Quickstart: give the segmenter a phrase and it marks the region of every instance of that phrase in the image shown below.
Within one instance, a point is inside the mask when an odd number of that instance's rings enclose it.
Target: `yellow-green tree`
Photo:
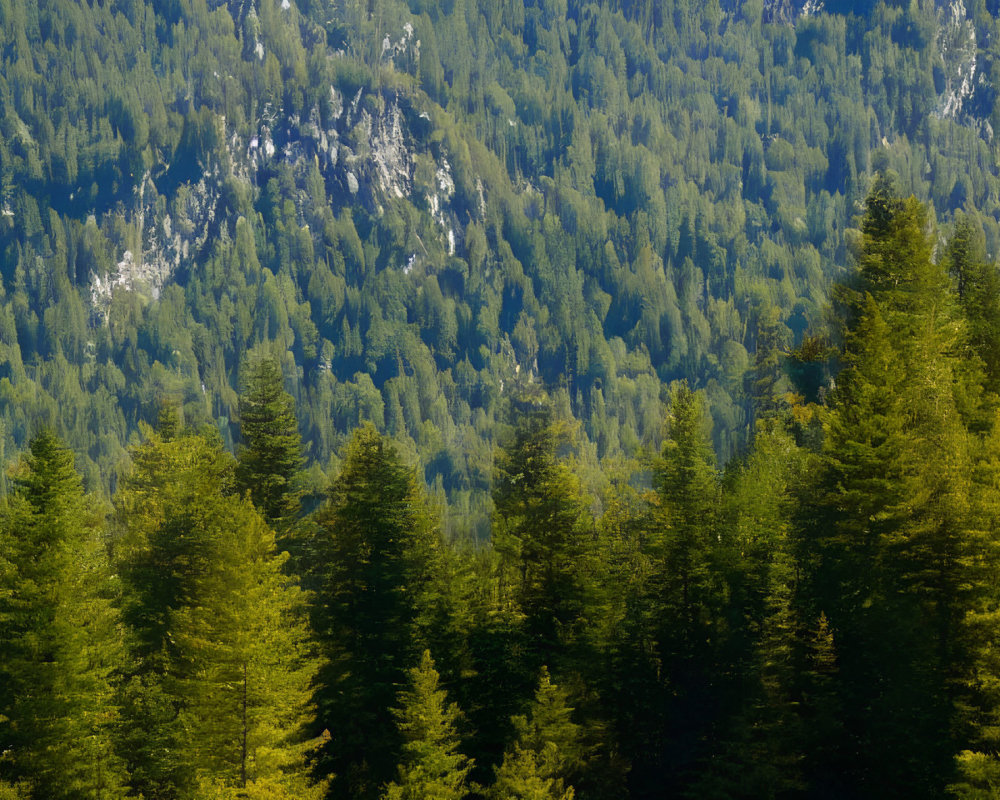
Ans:
[[[425,650],[418,666],[409,671],[409,687],[399,695],[399,707],[394,711],[401,737],[403,741],[397,779],[387,786],[382,796],[386,800],[462,800],[469,791],[466,781],[473,762],[460,752],[460,740],[457,726],[462,715],[456,704],[448,702],[446,691],[439,687],[439,677],[429,651]]]
[[[134,467],[116,496],[117,565],[122,577],[126,618],[130,626],[133,666],[125,694],[128,715],[124,739],[135,788],[151,796],[186,797],[201,787],[218,791],[268,786],[282,788],[289,796],[308,797],[323,793],[307,779],[305,726],[311,719],[311,681],[318,664],[309,639],[301,591],[281,570],[287,554],[277,552],[274,535],[250,501],[231,492],[234,463],[216,439],[188,432],[165,441],[155,434],[133,452]]]
[[[32,798],[123,798],[125,776],[122,762],[114,752],[112,734],[119,718],[113,683],[122,664],[121,625],[113,605],[106,548],[103,509],[97,500],[85,494],[70,450],[49,430],[36,435],[14,475],[15,488],[0,510],[0,752],[0,772],[27,781]]]

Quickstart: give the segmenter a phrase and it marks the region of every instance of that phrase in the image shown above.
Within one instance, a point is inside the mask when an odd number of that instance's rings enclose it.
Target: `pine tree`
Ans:
[[[569,433],[564,424],[553,419],[552,409],[545,405],[523,408],[511,442],[498,454],[494,487],[494,547],[499,556],[503,595],[524,618],[524,628],[530,644],[526,669],[532,676],[546,663],[555,669],[580,668],[588,629],[588,615],[595,610],[595,536],[592,523],[587,517],[579,480],[567,462],[559,457],[559,449],[569,443]]]
[[[714,616],[718,611],[720,586],[716,566],[718,535],[716,527],[720,493],[713,450],[705,433],[700,398],[682,383],[672,396],[669,438],[654,469],[654,477],[662,508],[665,528],[659,549],[661,579],[665,581],[663,601],[671,613],[677,631],[669,636],[677,655],[694,657],[697,643],[705,641],[702,631],[712,624]]]
[[[657,751],[646,756],[654,761],[641,764],[634,780],[662,784],[665,779],[683,785],[703,751],[707,732],[717,725],[725,707],[732,702],[730,679],[734,671],[725,661],[729,633],[726,624],[727,588],[724,577],[728,554],[719,519],[721,493],[713,453],[705,428],[701,398],[682,383],[674,391],[671,403],[669,437],[654,468],[654,484],[657,490],[660,529],[649,544],[652,562],[647,614],[660,668],[657,686],[649,693],[665,706],[646,710],[648,720],[667,719],[666,739],[657,743]]]
[[[72,453],[48,430],[35,437],[15,476],[15,488],[0,516],[0,745],[11,776],[28,780],[33,798],[110,798],[123,796],[124,766],[113,751],[112,733],[119,714],[112,685],[122,664],[119,618],[111,603],[111,583],[104,540],[102,508],[84,493]]]
[[[992,428],[979,443],[972,483],[978,490],[971,495],[975,540],[965,570],[971,581],[977,579],[984,588],[976,596],[963,624],[969,642],[970,668],[965,678],[965,692],[962,722],[966,738],[957,759],[957,777],[949,789],[952,795],[970,800],[995,796],[1000,790],[1000,588],[1000,541],[995,534],[1000,524],[1000,411],[994,410]]]
[[[985,371],[985,388],[995,395],[1000,394],[1000,272],[995,264],[986,263],[981,231],[977,232],[971,219],[964,215],[957,215],[953,231],[945,249],[943,262],[955,283],[958,300],[967,321],[966,336],[969,344],[982,363]]]
[[[418,667],[409,670],[409,688],[399,695],[399,706],[394,712],[403,742],[397,780],[387,786],[382,796],[386,800],[462,800],[469,791],[466,780],[473,763],[459,751],[460,741],[457,728],[461,715],[457,705],[448,702],[446,692],[439,687],[439,677],[429,651],[425,650]]]
[[[547,669],[543,668],[533,705],[528,716],[515,716],[512,720],[517,737],[512,749],[508,750],[501,765],[496,770],[496,780],[490,790],[490,796],[498,800],[572,800],[576,792],[565,783],[569,777],[580,772],[586,756],[580,726],[573,722],[565,691],[551,682]]]
[[[840,700],[844,713],[850,790],[874,797],[888,784],[917,796],[940,796],[951,769],[957,684],[963,669],[961,626],[974,581],[964,574],[970,531],[969,437],[955,403],[957,334],[959,329],[943,268],[932,261],[925,211],[915,199],[899,200],[887,179],[879,178],[869,198],[856,281],[837,291],[844,323],[841,371],[828,413],[822,466],[799,532],[812,614],[826,613],[837,644]]]
[[[244,369],[244,390],[239,399],[239,415],[242,444],[238,451],[237,486],[241,492],[247,492],[270,525],[282,531],[293,522],[299,508],[299,497],[295,487],[295,480],[302,467],[302,447],[293,398],[285,391],[280,363],[275,358],[259,358],[249,362]]]
[[[801,768],[803,727],[798,713],[797,648],[800,627],[793,607],[796,567],[790,534],[793,501],[790,489],[795,480],[800,480],[808,461],[779,420],[773,416],[758,422],[753,449],[743,462],[730,469],[725,488],[723,525],[734,552],[725,569],[729,593],[728,614],[731,633],[723,662],[739,672],[738,710],[729,720],[723,720],[717,748],[703,762],[689,796],[719,796],[763,798],[786,796],[804,788]]]
[[[334,774],[334,792],[355,798],[373,798],[392,776],[402,746],[398,731],[383,712],[394,703],[397,687],[405,679],[405,664],[414,662],[432,632],[442,596],[439,580],[440,535],[413,470],[403,464],[396,450],[370,424],[356,431],[347,447],[341,471],[330,487],[327,503],[316,513],[316,533],[310,558],[315,575],[314,626],[329,663],[319,677],[316,695],[320,724],[331,732],[331,739],[320,761],[321,771]]]
[[[131,757],[132,784],[150,797],[184,797],[200,791],[223,795],[230,789],[284,791],[288,797],[322,796],[323,790],[307,781],[305,725],[311,720],[310,686],[317,664],[309,643],[301,594],[293,581],[282,574],[285,555],[277,552],[273,533],[249,501],[230,492],[234,465],[217,440],[188,432],[167,442],[154,435],[133,453],[134,467],[116,496],[117,565],[123,580],[126,617],[132,636],[133,669],[125,692],[127,715],[122,744]]]
[[[206,572],[192,576],[191,595],[199,600],[178,610],[172,621],[172,640],[181,655],[164,684],[170,694],[179,700],[179,719],[187,735],[180,745],[181,758],[218,784],[240,788],[265,781],[284,788],[292,798],[322,797],[322,788],[308,785],[305,758],[312,745],[303,735],[305,724],[311,720],[311,682],[317,663],[310,646],[300,589],[281,574],[286,555],[276,553],[273,533],[250,503],[226,498],[219,505],[226,522],[220,518],[212,561]]]

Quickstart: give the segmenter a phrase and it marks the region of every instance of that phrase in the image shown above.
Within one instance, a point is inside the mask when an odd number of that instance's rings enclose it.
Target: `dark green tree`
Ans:
[[[702,398],[683,383],[674,388],[669,409],[669,436],[653,468],[659,528],[649,542],[652,574],[648,584],[646,619],[652,627],[647,633],[653,643],[660,668],[651,697],[656,702],[646,713],[647,725],[662,719],[667,727],[650,736],[652,750],[641,759],[634,781],[651,781],[644,791],[665,780],[672,786],[684,786],[698,760],[705,755],[705,742],[730,703],[732,669],[727,662],[730,631],[727,624],[728,587],[725,580],[729,553],[720,520],[721,488],[704,416]]]
[[[244,368],[244,389],[239,398],[240,443],[236,473],[237,486],[241,492],[248,492],[255,505],[270,525],[283,532],[294,520],[299,510],[299,495],[294,482],[303,465],[302,446],[293,398],[285,391],[280,363],[274,357],[259,357],[249,361]]]
[[[567,423],[555,419],[549,404],[534,405],[529,401],[516,411],[518,419],[512,439],[497,455],[493,494],[494,504],[493,544],[500,560],[500,592],[523,618],[523,627],[529,643],[526,667],[534,676],[544,663],[557,670],[580,669],[587,644],[588,616],[595,610],[596,536],[593,523],[586,511],[580,480],[560,451],[571,443]]]
[[[310,558],[315,575],[314,626],[329,663],[320,674],[316,695],[320,725],[329,730],[332,738],[322,753],[319,768],[326,774],[334,774],[333,797],[375,798],[392,776],[400,757],[401,735],[384,710],[393,706],[398,686],[405,680],[407,663],[415,663],[430,634],[439,590],[437,583],[440,545],[438,526],[429,512],[414,471],[403,463],[394,446],[369,425],[356,430],[346,449],[341,471],[330,486],[327,503],[317,512],[315,537]]]
[[[841,370],[828,414],[822,465],[803,512],[801,539],[809,617],[827,616],[837,651],[839,701],[844,715],[842,774],[818,777],[859,796],[885,796],[885,786],[913,797],[939,797],[953,770],[958,686],[968,663],[961,622],[981,587],[980,576],[968,569],[973,495],[969,436],[955,402],[958,321],[944,268],[933,262],[925,209],[914,199],[900,200],[889,179],[879,176],[867,201],[856,280],[837,291],[844,326]]]

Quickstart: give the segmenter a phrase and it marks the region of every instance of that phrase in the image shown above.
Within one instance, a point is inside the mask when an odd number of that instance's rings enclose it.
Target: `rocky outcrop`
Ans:
[[[974,91],[977,63],[977,51],[976,30],[968,14],[963,0],[939,0],[937,11],[938,21],[937,48],[942,61],[945,86],[939,96],[936,111],[939,116],[954,118],[960,114],[964,103]]]

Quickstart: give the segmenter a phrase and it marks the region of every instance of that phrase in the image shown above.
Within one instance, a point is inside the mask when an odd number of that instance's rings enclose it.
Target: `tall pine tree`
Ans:
[[[34,798],[111,798],[124,796],[124,766],[113,751],[112,733],[119,719],[113,686],[122,661],[120,622],[112,601],[101,505],[85,494],[71,453],[49,430],[34,438],[15,475],[15,489],[4,505],[0,519],[0,748],[3,774],[27,780]]]
[[[800,529],[808,617],[827,616],[836,646],[840,706],[845,713],[842,763],[848,772],[820,779],[845,782],[843,791],[859,796],[885,797],[888,790],[911,797],[939,797],[952,771],[957,691],[965,657],[960,629],[976,579],[965,572],[970,538],[970,439],[956,404],[958,322],[944,269],[932,260],[926,212],[916,199],[900,200],[887,177],[878,178],[868,199],[856,279],[836,292],[844,326],[840,373],[827,418],[822,466]]]
[[[244,368],[244,390],[239,399],[241,445],[238,449],[237,482],[240,491],[249,493],[254,503],[271,526],[283,532],[294,520],[299,508],[299,496],[294,482],[303,464],[302,448],[293,398],[285,391],[280,363],[275,358],[261,357],[247,363]]]
[[[396,449],[369,424],[356,431],[346,449],[342,469],[330,487],[328,501],[316,514],[316,532],[310,557],[315,588],[313,620],[328,663],[320,675],[316,695],[320,723],[332,736],[318,767],[325,774],[334,774],[333,797],[373,798],[392,777],[400,756],[401,738],[385,710],[393,706],[398,686],[406,679],[406,664],[414,663],[430,637],[442,596],[439,585],[440,535],[414,471],[403,463]]]
[[[197,791],[251,791],[263,786],[289,797],[320,796],[322,791],[307,780],[305,724],[311,720],[310,684],[317,667],[306,629],[304,604],[296,584],[282,574],[285,555],[277,552],[273,533],[249,501],[231,492],[235,464],[218,439],[187,432],[166,441],[154,434],[132,454],[134,465],[116,496],[116,562],[123,581],[125,615],[131,632],[132,670],[125,694],[127,715],[123,742],[131,760],[132,784],[146,795],[167,798],[188,796]]]

